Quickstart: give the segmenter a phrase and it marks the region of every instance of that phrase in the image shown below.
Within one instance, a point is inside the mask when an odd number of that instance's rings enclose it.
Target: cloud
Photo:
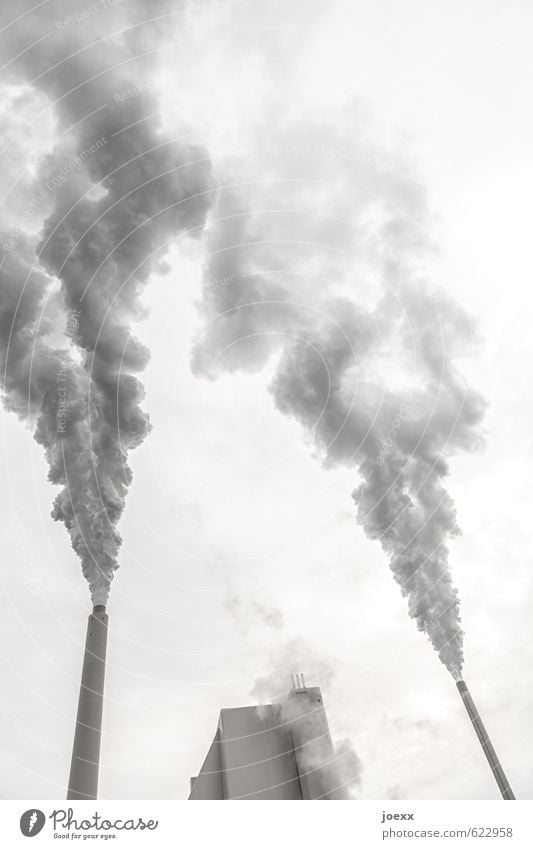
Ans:
[[[226,606],[244,632],[258,626],[261,626],[273,629],[281,629],[284,625],[284,618],[282,613],[278,608],[264,603],[260,603],[254,600],[248,601],[235,594],[229,597],[226,602]]]

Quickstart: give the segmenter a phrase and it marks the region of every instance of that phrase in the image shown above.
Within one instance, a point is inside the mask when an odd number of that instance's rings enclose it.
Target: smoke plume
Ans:
[[[356,105],[351,128],[311,120],[283,122],[258,139],[238,182],[229,165],[209,227],[209,259],[206,265],[201,307],[202,324],[191,360],[195,373],[213,379],[224,371],[271,369],[270,393],[278,410],[300,422],[313,451],[326,466],[352,466],[359,476],[353,494],[358,520],[369,537],[381,543],[412,616],[451,673],[458,677],[463,661],[459,600],[450,572],[447,541],[459,532],[453,501],[445,487],[451,455],[478,447],[485,401],[460,378],[454,361],[469,351],[472,335],[469,317],[430,277],[436,251],[427,233],[429,217],[424,189],[408,175],[409,159],[360,128],[364,118]]]
[[[87,8],[61,0],[44,4],[24,3],[1,11],[3,56],[12,57],[6,69],[6,83],[36,90],[45,96],[56,121],[54,147],[43,156],[32,188],[33,198],[40,198],[47,213],[38,232],[23,224],[3,233],[2,300],[0,315],[0,352],[5,406],[32,425],[36,440],[43,446],[49,466],[49,480],[60,487],[52,511],[53,518],[65,524],[96,603],[105,604],[118,559],[121,540],[117,530],[132,477],[127,454],[145,438],[150,426],[142,406],[144,391],[138,375],[147,364],[148,352],[132,334],[132,324],[142,316],[140,294],[174,238],[181,233],[198,236],[211,201],[212,183],[209,159],[202,148],[163,134],[151,80],[157,63],[156,45],[163,50],[182,6],[168,0],[99,3]],[[40,116],[35,115],[25,132],[34,132]],[[50,318],[50,302],[60,309]],[[53,294],[59,283],[60,298]]]

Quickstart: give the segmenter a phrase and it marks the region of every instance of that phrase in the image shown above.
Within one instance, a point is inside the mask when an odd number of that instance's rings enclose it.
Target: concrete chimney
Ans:
[[[463,680],[458,680],[456,684],[481,745],[498,786],[504,800],[516,800],[511,788],[509,782],[497,757],[494,748],[486,730],[482,722],[468,688],[466,684]]]
[[[89,617],[86,640],[72,758],[67,794],[67,799],[97,799],[100,748],[102,717],[108,620],[105,606],[97,604]]]

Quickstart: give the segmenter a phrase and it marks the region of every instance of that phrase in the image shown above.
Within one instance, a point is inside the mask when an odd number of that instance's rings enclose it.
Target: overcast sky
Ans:
[[[462,535],[450,542],[450,563],[460,597],[465,640],[465,675],[517,797],[532,798],[531,729],[533,686],[530,614],[533,592],[530,517],[533,511],[530,358],[533,350],[529,202],[533,173],[533,121],[530,102],[532,13],[527,2],[451,4],[437,0],[298,2],[244,0],[195,8],[163,27],[153,65],[133,64],[138,85],[158,92],[164,131],[206,145],[220,184],[239,182],[239,199],[251,207],[283,205],[291,174],[302,180],[297,198],[303,209],[287,227],[287,239],[310,244],[283,257],[296,277],[294,297],[309,296],[322,269],[327,290],[370,300],[379,273],[350,243],[356,191],[348,151],[360,151],[361,139],[376,139],[375,151],[389,151],[393,171],[424,200],[423,239],[434,246],[428,273],[472,317],[472,343],[457,363],[467,382],[489,402],[481,428],[485,447],[451,457],[447,489],[455,502]],[[255,370],[224,370],[212,381],[191,370],[191,354],[206,317],[200,303],[208,240],[178,236],[142,294],[146,315],[134,332],[152,353],[142,377],[153,431],[129,457],[134,475],[120,527],[123,543],[108,606],[110,621],[100,792],[102,798],[185,798],[214,734],[219,710],[256,702],[258,679],[271,679],[273,694],[290,684],[290,672],[304,672],[307,683],[322,686],[332,735],[350,739],[362,763],[359,798],[481,799],[499,796],[453,682],[424,635],[418,632],[378,542],[369,540],[357,521],[351,493],[359,481],[355,468],[324,467],[299,423],[276,409],[269,387],[276,357]],[[62,798],[65,794],[90,596],[64,526],[49,518],[56,487],[49,483],[42,449],[15,415],[2,411],[2,605],[0,653],[0,793],[3,798]],[[2,86],[1,135],[13,140],[2,157],[3,230],[16,227],[33,195],[37,159],[51,148],[57,131],[46,95],[7,79]],[[75,11],[74,4],[44,3],[39,11],[43,32],[58,34],[57,22]],[[303,164],[279,149],[288,144],[322,145],[333,150]],[[90,26],[107,35],[106,8],[69,28]],[[21,46],[37,39],[33,29],[23,41],[24,18],[15,25]],[[37,232],[47,204],[27,225]]]

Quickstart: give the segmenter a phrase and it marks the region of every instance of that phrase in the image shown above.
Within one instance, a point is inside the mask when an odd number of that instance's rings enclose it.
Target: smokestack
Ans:
[[[96,605],[89,616],[75,732],[69,781],[66,799],[97,799],[100,748],[102,717],[108,620],[105,605]]]
[[[515,797],[510,787],[508,780],[498,759],[487,732],[481,720],[469,690],[464,680],[458,680],[456,684],[468,714],[470,718],[496,781],[504,800],[515,800]]]

